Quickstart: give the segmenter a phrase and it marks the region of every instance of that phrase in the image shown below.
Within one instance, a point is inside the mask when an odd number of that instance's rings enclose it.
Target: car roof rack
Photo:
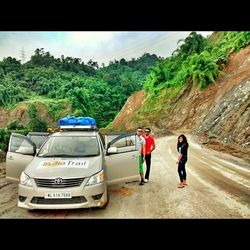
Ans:
[[[94,131],[98,130],[97,127],[95,119],[91,117],[82,117],[66,116],[66,117],[59,120],[58,123],[60,129],[64,130],[77,131],[81,130],[82,131]]]
[[[60,127],[59,125],[60,129],[70,131],[97,131],[98,129],[96,125],[60,125]]]

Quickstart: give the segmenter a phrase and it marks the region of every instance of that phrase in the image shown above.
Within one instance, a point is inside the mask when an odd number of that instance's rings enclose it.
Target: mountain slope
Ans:
[[[250,161],[250,78],[250,46],[249,46],[237,53],[232,54],[224,70],[224,74],[217,79],[215,83],[202,90],[197,89],[196,83],[188,82],[184,88],[171,100],[167,98],[166,90],[162,90],[162,97],[154,101],[160,109],[156,110],[152,102],[152,110],[143,109],[150,100],[143,90],[136,93],[129,98],[122,109],[113,122],[113,130],[119,130],[122,128],[128,130],[134,130],[138,125],[151,127],[156,134],[172,132],[185,133],[189,132],[196,134],[203,143],[215,149],[225,151]]]

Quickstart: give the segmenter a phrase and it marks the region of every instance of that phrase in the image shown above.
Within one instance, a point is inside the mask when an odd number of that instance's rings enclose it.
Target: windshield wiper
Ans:
[[[37,155],[40,157],[75,157],[75,155],[67,154],[48,154],[44,155]]]

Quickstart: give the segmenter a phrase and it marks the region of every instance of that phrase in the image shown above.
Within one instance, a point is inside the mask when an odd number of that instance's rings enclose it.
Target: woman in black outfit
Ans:
[[[178,188],[183,188],[187,185],[186,178],[186,174],[185,165],[187,161],[187,156],[188,144],[186,136],[183,134],[181,134],[178,138],[177,147],[178,155],[178,159],[176,163],[177,165],[178,163],[178,173],[180,178],[180,182]]]

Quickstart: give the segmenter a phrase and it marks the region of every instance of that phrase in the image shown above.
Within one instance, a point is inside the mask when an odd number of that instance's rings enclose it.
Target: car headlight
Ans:
[[[30,177],[23,172],[22,173],[20,179],[20,184],[23,185],[31,187],[33,186],[32,182]]]
[[[101,183],[104,181],[104,172],[103,170],[98,173],[92,176],[89,180],[86,185],[93,185]]]

